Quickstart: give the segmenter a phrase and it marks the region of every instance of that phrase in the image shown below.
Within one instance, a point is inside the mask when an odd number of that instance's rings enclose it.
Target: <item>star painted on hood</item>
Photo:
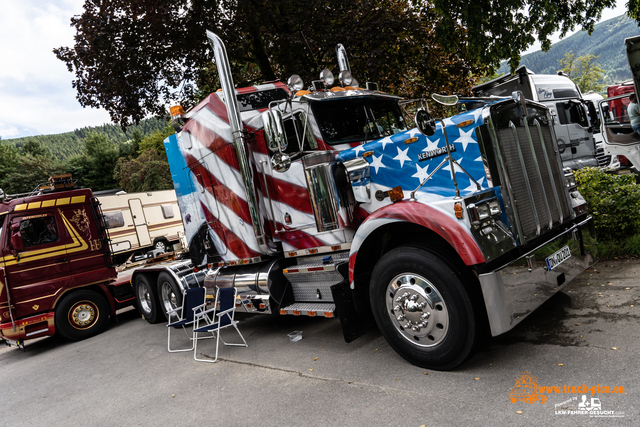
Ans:
[[[428,171],[429,165],[428,165],[423,168],[422,168],[418,165],[416,165],[417,172],[411,177],[416,178],[422,183],[429,175]]]
[[[454,164],[454,168],[456,173],[465,173],[461,165],[463,161],[462,157],[459,159],[453,159],[457,161],[457,165],[455,162]],[[449,171],[451,172],[451,164],[449,162],[447,165],[443,167],[443,170]],[[451,173],[451,177],[453,180],[453,174]]]
[[[402,168],[404,164],[405,161],[411,161],[411,160],[407,155],[408,150],[409,152],[409,148],[402,150],[398,147],[396,147],[398,152],[397,156],[392,159],[397,160],[400,162],[400,167]]]
[[[481,108],[476,108],[469,113],[472,114],[474,119],[474,123],[477,122],[478,119],[482,114],[483,109]]]
[[[412,137],[418,136],[422,135],[420,131],[416,128],[412,128],[412,129],[408,131],[407,136]]]
[[[477,143],[473,136],[472,136],[475,130],[475,128],[466,132],[461,129],[460,130],[460,137],[453,142],[456,143],[462,143],[463,145],[463,151],[466,151],[467,147],[467,145],[471,143],[473,144]]]
[[[361,151],[365,151],[363,145],[359,145],[355,147],[355,152],[354,150],[355,157],[358,157],[359,152]]]
[[[438,138],[434,141],[433,141],[428,138],[426,138],[427,142],[427,147],[422,150],[424,152],[430,151],[435,149],[437,148],[439,144],[440,138]]]
[[[479,191],[477,186],[475,182],[472,182],[474,181],[470,179],[468,187],[462,190],[462,191],[466,193],[467,192],[473,193],[474,192]],[[478,180],[478,184],[480,184],[480,188],[482,189],[482,185],[484,180],[484,177],[482,177]]]
[[[385,149],[387,144],[392,143],[394,143],[393,142],[389,136],[387,136],[379,141],[381,144],[382,142],[382,147],[383,151]]]
[[[382,162],[383,155],[381,155],[378,157],[377,157],[374,155],[372,155],[373,161],[369,165],[375,168],[375,172],[378,173],[378,169],[381,168],[386,168],[386,167]]]

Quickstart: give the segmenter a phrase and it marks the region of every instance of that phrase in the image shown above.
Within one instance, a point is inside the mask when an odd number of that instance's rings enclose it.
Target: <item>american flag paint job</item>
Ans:
[[[210,95],[188,113],[188,120],[180,134],[168,138],[165,143],[169,157],[180,156],[169,160],[182,215],[185,220],[185,232],[189,241],[194,237],[203,222],[209,224],[209,233],[216,246],[217,251],[225,262],[256,257],[262,253],[254,234],[244,188],[222,94],[218,92]],[[266,146],[262,130],[256,128],[262,128],[259,110],[241,112],[245,128],[250,135],[250,156],[254,173],[254,185],[257,191],[261,214],[268,234],[272,241],[281,243],[284,251],[347,243],[353,236],[353,230],[340,230],[318,233],[316,226],[301,160],[292,162],[291,168],[284,173],[274,172],[270,165],[270,152]],[[281,82],[250,88],[238,89],[238,94],[278,88],[287,88]],[[192,221],[191,226],[187,226],[187,221]]]

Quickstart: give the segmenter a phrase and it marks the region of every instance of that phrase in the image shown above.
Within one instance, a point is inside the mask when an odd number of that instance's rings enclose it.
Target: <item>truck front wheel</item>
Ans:
[[[391,347],[406,360],[420,367],[441,370],[453,369],[468,359],[472,354],[479,334],[475,307],[461,279],[461,275],[452,263],[430,251],[416,247],[401,247],[390,251],[379,260],[372,273],[370,301],[374,317],[381,332]]]
[[[153,324],[164,320],[164,314],[160,309],[160,303],[155,290],[155,286],[151,286],[148,278],[143,275],[138,275],[134,281],[135,301],[136,307],[138,311],[148,322]]]
[[[55,311],[55,316],[56,332],[66,339],[76,341],[88,338],[102,332],[107,323],[109,308],[107,301],[101,295],[96,292],[88,290],[80,290],[71,293],[62,298]]]

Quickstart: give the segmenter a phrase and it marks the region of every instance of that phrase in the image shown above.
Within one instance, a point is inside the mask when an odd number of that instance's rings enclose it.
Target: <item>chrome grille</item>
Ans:
[[[557,225],[570,219],[571,212],[567,198],[561,167],[556,156],[555,145],[550,128],[550,123],[544,109],[528,106],[529,113],[525,121],[513,114],[514,106],[494,111],[493,123],[497,126],[496,133],[498,141],[497,155],[503,156],[499,163],[503,165],[509,196],[514,204],[513,215],[518,227],[511,230],[519,236],[519,242],[524,243],[548,231]]]

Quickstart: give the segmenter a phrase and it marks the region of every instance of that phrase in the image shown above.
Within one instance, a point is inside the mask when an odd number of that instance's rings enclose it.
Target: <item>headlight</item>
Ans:
[[[493,198],[470,204],[466,207],[469,213],[469,217],[472,223],[479,223],[488,219],[492,217],[498,216],[502,214],[502,212],[499,200],[495,196]]]

